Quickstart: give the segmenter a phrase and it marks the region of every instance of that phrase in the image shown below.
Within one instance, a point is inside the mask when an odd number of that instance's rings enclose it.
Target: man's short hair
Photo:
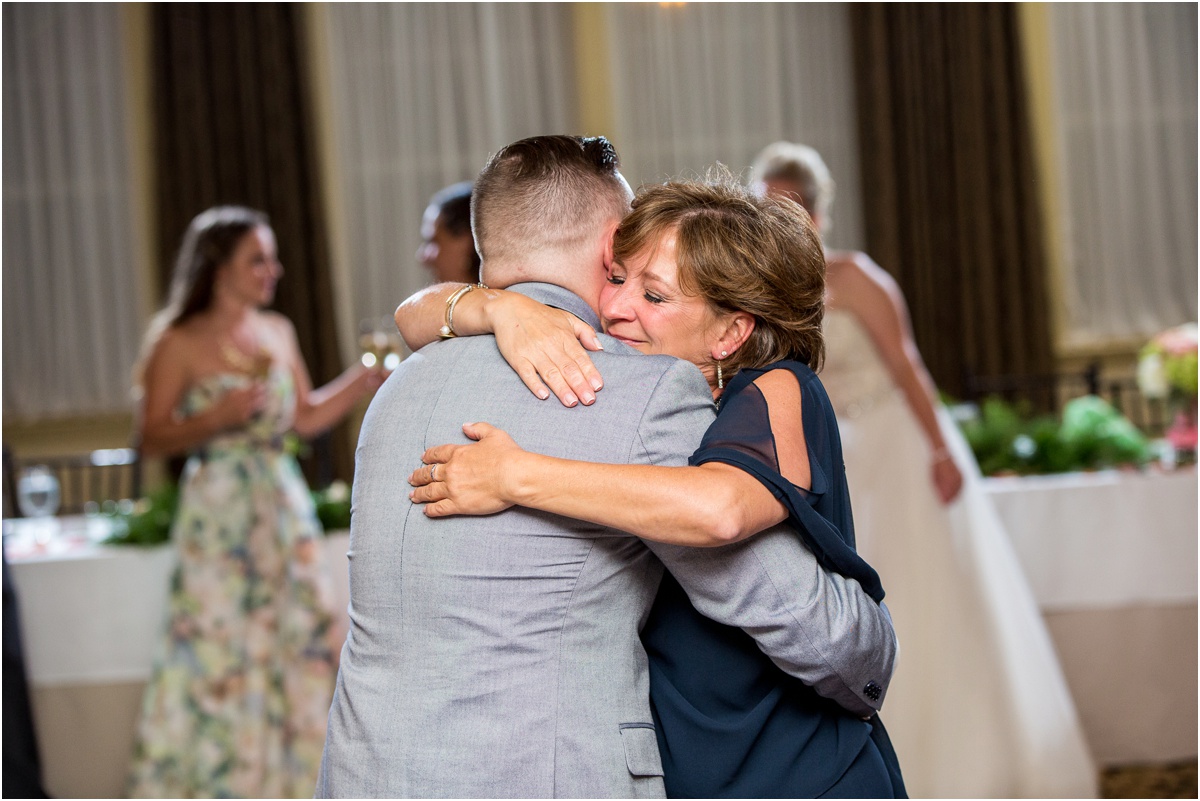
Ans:
[[[491,157],[476,180],[471,206],[472,226],[476,243],[484,262],[513,258],[533,252],[555,251],[569,254],[591,242],[605,222],[620,218],[629,210],[629,188],[618,172],[619,157],[607,138],[554,135],[528,138],[510,144]]]

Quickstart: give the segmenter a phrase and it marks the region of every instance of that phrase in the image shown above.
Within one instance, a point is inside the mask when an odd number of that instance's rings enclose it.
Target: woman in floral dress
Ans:
[[[149,327],[140,378],[139,432],[145,456],[191,453],[181,481],[180,507],[171,533],[179,552],[179,567],[173,580],[165,634],[144,698],[129,789],[134,797],[311,797],[322,750],[335,669],[326,569],[319,559],[320,528],[306,484],[294,459],[281,446],[289,430],[307,438],[333,425],[382,381],[382,373],[355,365],[325,387],[313,390],[289,320],[266,310],[282,272],[272,231],[261,213],[238,207],[218,207],[202,213],[190,224],[178,257],[169,302]]]

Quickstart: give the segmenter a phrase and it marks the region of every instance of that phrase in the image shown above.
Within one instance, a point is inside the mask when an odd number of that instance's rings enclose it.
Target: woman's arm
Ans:
[[[925,434],[933,456],[931,468],[933,482],[943,503],[948,503],[956,497],[962,486],[962,476],[943,439],[936,415],[937,391],[913,338],[910,319],[903,295],[893,279],[865,254],[857,253],[837,262],[838,284],[835,288],[837,303],[855,314],[865,327],[881,357]]]
[[[489,514],[519,505],[623,530],[652,541],[697,547],[721,546],[742,540],[788,518],[786,508],[757,480],[741,469],[716,461],[693,467],[602,464],[555,458],[524,451],[504,432],[485,423],[465,424],[464,431],[477,445],[444,445],[429,449],[421,458],[428,466],[414,471],[409,480],[416,488],[409,496],[416,502],[429,504],[424,512],[432,518],[457,514]],[[772,371],[755,381],[768,403],[783,475],[798,485],[808,486],[810,473],[801,422],[798,383],[789,371]]]
[[[552,392],[565,406],[590,405],[595,401],[595,392],[603,387],[602,379],[584,349],[601,351],[602,347],[593,328],[568,312],[551,308],[518,293],[480,287],[466,292],[456,300],[453,316],[454,331],[459,336],[495,334],[498,348],[528,388],[540,399],[546,400]],[[394,316],[397,327],[409,348],[414,351],[438,339],[438,333],[446,322],[446,304],[464,284],[441,283],[418,292],[399,305]]]
[[[140,451],[147,457],[171,456],[186,452],[204,443],[220,432],[243,427],[262,409],[266,401],[266,390],[260,381],[246,387],[233,389],[203,412],[184,418],[177,417],[176,411],[191,381],[191,354],[195,346],[180,331],[169,329],[162,336],[150,356],[143,377],[143,394],[137,414]]]
[[[287,318],[281,315],[271,315],[271,323],[284,345],[296,390],[296,404],[293,428],[302,438],[311,438],[332,427],[348,414],[358,401],[377,390],[389,373],[378,368],[368,368],[359,363],[355,363],[334,379],[321,387],[314,389],[300,350],[294,326]]]

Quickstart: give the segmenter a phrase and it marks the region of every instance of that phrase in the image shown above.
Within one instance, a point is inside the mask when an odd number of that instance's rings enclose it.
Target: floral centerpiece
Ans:
[[[1175,410],[1175,420],[1166,433],[1166,439],[1176,450],[1195,453],[1197,445],[1198,330],[1196,323],[1188,323],[1164,331],[1152,338],[1140,351],[1137,375],[1139,388],[1145,397],[1166,399]]]

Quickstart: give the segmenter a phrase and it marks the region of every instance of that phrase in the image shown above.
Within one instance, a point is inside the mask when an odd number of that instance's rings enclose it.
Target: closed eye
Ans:
[[[652,293],[646,292],[644,295],[645,300],[653,304],[660,304],[666,301],[665,299],[654,295]]]

